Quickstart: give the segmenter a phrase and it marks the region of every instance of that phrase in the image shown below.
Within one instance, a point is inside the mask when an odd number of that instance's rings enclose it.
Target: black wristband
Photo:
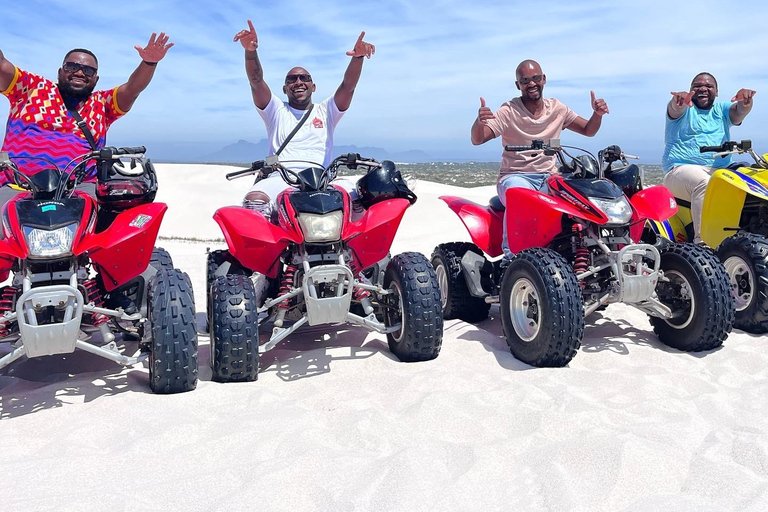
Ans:
[[[147,65],[153,67],[157,65],[157,62],[150,62],[143,60],[142,62]]]

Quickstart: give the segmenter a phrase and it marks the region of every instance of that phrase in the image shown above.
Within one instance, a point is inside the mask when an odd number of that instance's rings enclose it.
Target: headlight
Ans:
[[[31,257],[41,257],[64,256],[71,252],[74,237],[78,224],[74,222],[64,227],[53,230],[47,230],[23,226],[23,232],[26,239]]]
[[[598,198],[590,197],[590,201],[601,210],[603,211],[608,218],[608,223],[620,225],[628,224],[631,220],[632,216],[632,209],[626,197],[621,197],[613,199]]]
[[[304,234],[306,242],[327,242],[340,240],[341,234],[343,211],[339,210],[323,215],[313,214],[301,212],[298,216],[298,221],[301,229]]]

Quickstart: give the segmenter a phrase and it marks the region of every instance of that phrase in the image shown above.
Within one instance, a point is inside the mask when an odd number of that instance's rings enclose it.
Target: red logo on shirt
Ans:
[[[318,128],[319,129],[324,127],[322,120],[321,121],[318,117],[314,118],[312,123],[313,123],[314,128]]]

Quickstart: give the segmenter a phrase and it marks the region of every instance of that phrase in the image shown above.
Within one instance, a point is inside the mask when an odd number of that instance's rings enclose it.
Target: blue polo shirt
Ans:
[[[730,128],[732,124],[730,119],[729,110],[732,103],[728,102],[715,102],[711,108],[707,110],[700,109],[694,105],[686,110],[684,114],[678,119],[671,119],[666,111],[665,146],[662,162],[662,167],[665,173],[670,171],[675,166],[686,164],[691,164],[721,168],[726,167],[730,162],[730,155],[724,158],[714,158],[713,153],[700,153],[699,146],[719,146],[724,142],[730,140]]]

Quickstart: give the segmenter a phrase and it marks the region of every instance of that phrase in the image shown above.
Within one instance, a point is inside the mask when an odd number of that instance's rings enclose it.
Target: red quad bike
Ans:
[[[287,169],[273,157],[253,163],[250,169],[227,174],[227,179],[258,174],[257,181],[276,170],[290,187],[278,195],[276,218],[268,219],[260,212],[244,207],[221,207],[213,216],[225,235],[228,250],[209,252],[207,265],[209,325],[213,379],[220,382],[257,380],[259,353],[269,350],[304,325],[339,324],[356,324],[386,335],[391,350],[402,362],[424,361],[436,358],[441,348],[443,320],[437,279],[428,259],[420,253],[408,252],[389,258],[388,253],[405,211],[416,200],[392,162],[361,158],[358,154],[349,154],[335,159],[326,169],[316,163],[304,162],[308,167],[298,172]],[[345,190],[332,184],[340,166],[369,170],[356,184],[361,197],[353,202]],[[258,325],[272,319],[273,327],[268,340],[259,346]]]
[[[146,148],[105,148],[78,157],[62,170],[54,166],[27,177],[7,155],[0,159],[0,169],[12,174],[16,185],[26,191],[9,201],[2,211],[2,238],[0,242],[0,281],[12,277],[11,283],[0,289],[0,342],[11,342],[12,350],[0,359],[0,368],[25,355],[30,358],[83,350],[123,365],[133,365],[149,358],[150,388],[157,393],[175,393],[195,389],[197,380],[197,342],[193,296],[189,276],[174,268],[169,253],[153,248],[167,205],[153,202],[157,188],[156,174],[150,161],[142,157]],[[98,169],[97,200],[75,188],[83,181],[92,162]],[[124,355],[115,340],[117,333],[125,340],[138,340],[140,351],[138,355]],[[120,162],[120,157],[132,159],[130,164]],[[97,332],[101,335],[94,340],[90,336]]]
[[[554,139],[548,144],[536,139],[531,146],[505,146],[506,151],[528,151],[557,156],[562,174],[547,178],[548,193],[518,188],[507,189],[506,205],[513,205],[514,212],[509,212],[507,230],[510,250],[517,255],[504,267],[505,260],[489,261],[502,255],[504,208],[496,196],[486,207],[458,197],[441,197],[464,223],[474,243],[450,243],[437,246],[431,258],[440,284],[445,317],[475,322],[486,318],[491,304],[500,302],[503,331],[514,357],[533,366],[564,366],[574,357],[582,339],[586,317],[606,304],[618,302],[628,303],[649,315],[655,332],[663,343],[684,351],[705,351],[720,346],[731,330],[734,319],[734,305],[725,268],[709,250],[689,243],[671,243],[661,247],[639,242],[647,219],[667,219],[676,213],[677,206],[671,193],[661,185],[642,190],[640,170],[636,165],[630,165],[617,145],[598,152],[598,160],[582,149],[575,159]],[[564,155],[572,159],[567,164]]]

